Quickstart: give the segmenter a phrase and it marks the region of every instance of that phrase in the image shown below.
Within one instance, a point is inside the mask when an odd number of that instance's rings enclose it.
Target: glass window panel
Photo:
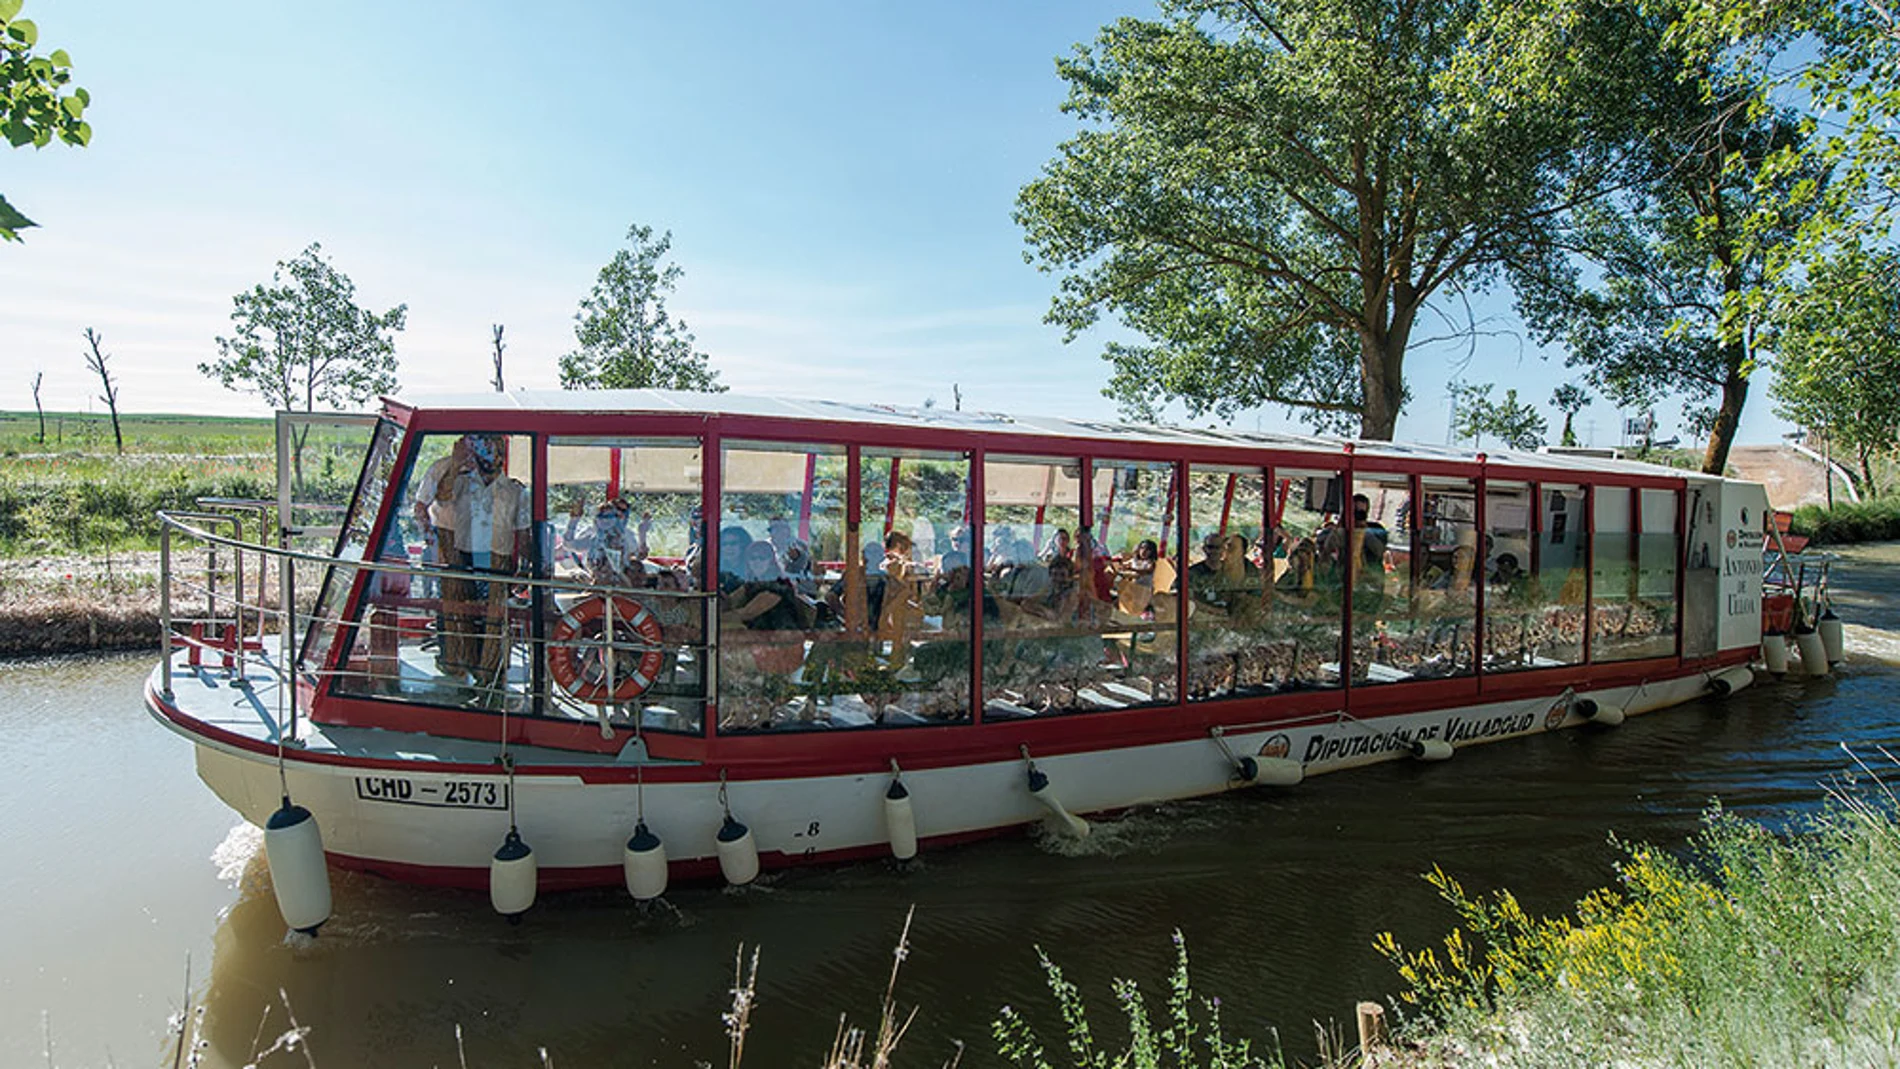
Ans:
[[[1087,706],[1082,683],[1103,655],[1101,638],[1077,624],[1082,592],[1073,554],[1073,533],[1080,525],[1080,461],[1076,459],[986,457],[984,470],[985,628],[982,689],[986,719],[1003,719],[1073,711]]]
[[[430,435],[422,440],[396,505],[395,519],[380,558],[440,569],[440,575],[422,576],[378,571],[367,576],[362,622],[338,687],[340,692],[519,714],[529,712],[533,673],[531,601],[517,580],[527,577],[534,544],[532,446],[531,436],[475,433]]]
[[[1677,532],[1677,491],[1662,489],[1644,489],[1639,492],[1641,527],[1638,543],[1637,579],[1630,638],[1631,657],[1666,657],[1675,655],[1678,613],[1676,572],[1680,547]]]
[[[1268,515],[1275,520],[1271,564],[1273,576],[1266,603],[1267,670],[1276,690],[1305,689],[1340,686],[1339,668],[1343,639],[1343,580],[1337,555],[1337,525],[1344,482],[1340,473],[1276,469]]]
[[[1487,481],[1485,498],[1484,573],[1484,609],[1485,665],[1487,671],[1509,671],[1535,667],[1534,654],[1538,644],[1540,616],[1535,603],[1532,569],[1534,560],[1532,527],[1533,489],[1528,483]]]
[[[351,498],[334,554],[339,561],[358,561],[369,555],[370,528],[379,517],[402,440],[402,430],[393,423],[381,420],[370,443],[354,494]],[[306,657],[322,658],[328,652],[359,571],[354,566],[338,562],[324,573],[320,594],[307,609],[299,597],[299,612],[313,612],[307,634]],[[301,594],[302,584],[319,566],[303,562],[284,561],[283,566],[290,567]],[[391,531],[385,553],[401,546],[402,533],[400,529]],[[329,546],[292,546],[321,554],[331,551]],[[325,453],[325,463],[335,458]]]
[[[866,450],[861,453],[859,534],[847,533],[840,560],[824,562],[824,598],[836,623],[815,634],[802,688],[812,698],[817,718],[835,728],[963,723],[970,717],[971,627],[974,580],[971,532],[965,522],[969,498],[970,461],[966,454]]]
[[[1541,510],[1537,550],[1533,563],[1533,603],[1526,657],[1528,667],[1582,664],[1584,656],[1584,625],[1587,615],[1585,492],[1581,487],[1545,484],[1539,487]]]
[[[1274,644],[1269,633],[1268,598],[1272,577],[1260,554],[1266,491],[1265,472],[1255,469],[1195,465],[1189,475],[1190,543],[1187,581],[1189,600],[1189,648],[1188,695],[1191,701],[1271,692],[1277,680],[1271,663]]]
[[[551,438],[548,450],[548,523],[543,538],[550,574],[564,583],[549,594],[548,656],[551,708],[560,715],[585,719],[606,717],[610,724],[630,728],[637,718],[645,729],[700,734],[706,694],[705,602],[700,596],[703,478],[698,440],[627,438]]]
[[[1178,595],[1169,554],[1162,549],[1174,536],[1177,489],[1175,465],[1165,462],[1096,459],[1091,468],[1093,524],[1084,526],[1075,538],[1072,556],[1077,592],[1073,625],[1078,659],[1073,682],[1062,682],[1077,695],[1068,708],[1080,711],[1123,708],[1172,701],[1176,686],[1178,651]]]
[[[1640,651],[1644,628],[1636,613],[1636,586],[1635,547],[1632,531],[1632,490],[1624,487],[1597,487],[1593,491],[1592,646],[1592,660],[1601,662],[1632,659],[1643,655]]]
[[[1412,528],[1414,521],[1409,476],[1364,474],[1355,477],[1352,501],[1354,524],[1351,534],[1340,524],[1328,530],[1321,544],[1322,563],[1337,562],[1347,570],[1352,597],[1353,682],[1355,686],[1380,684],[1411,679],[1418,660],[1412,637],[1415,623]]]
[[[824,665],[807,663],[807,650],[824,632],[842,629],[844,624],[820,590],[842,577],[846,529],[847,460],[840,446],[769,443],[729,443],[724,447],[718,542],[719,650],[719,729],[723,732],[831,726],[821,718],[814,685],[825,673]]]
[[[1471,480],[1427,478],[1422,481],[1423,500],[1415,546],[1416,595],[1412,600],[1412,618],[1393,628],[1394,661],[1418,678],[1444,678],[1471,675],[1475,669],[1476,629],[1476,593],[1483,576],[1479,574],[1481,548],[1476,523],[1476,490]]]

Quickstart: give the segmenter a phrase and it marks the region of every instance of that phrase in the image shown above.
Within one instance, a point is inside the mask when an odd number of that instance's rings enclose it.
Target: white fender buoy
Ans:
[[[1817,631],[1822,641],[1826,658],[1830,665],[1842,663],[1844,659],[1844,625],[1840,618],[1830,608],[1824,611],[1817,624]]]
[[[1788,671],[1790,655],[1786,637],[1778,633],[1770,633],[1763,636],[1761,645],[1764,664],[1768,672],[1773,676],[1780,677]]]
[[[1210,729],[1210,735],[1228,761],[1232,769],[1231,782],[1246,786],[1264,785],[1277,786],[1291,786],[1300,783],[1304,777],[1304,765],[1286,757],[1252,756],[1239,756],[1234,753],[1224,738],[1224,731],[1219,725]]]
[[[668,881],[668,863],[663,843],[641,820],[624,846],[623,867],[626,886],[634,900],[644,902],[657,898],[664,894]]]
[[[1746,666],[1735,666],[1716,674],[1709,679],[1707,686],[1712,693],[1718,696],[1725,696],[1745,688],[1754,682],[1753,671]]]
[[[1588,722],[1608,727],[1620,726],[1627,718],[1627,712],[1623,706],[1609,703],[1601,703],[1591,698],[1581,698],[1573,701],[1571,709]]]
[[[1828,675],[1830,670],[1823,640],[1817,632],[1811,629],[1796,630],[1795,641],[1806,674],[1817,677]]]
[[[1028,773],[1028,784],[1031,795],[1053,815],[1069,834],[1077,838],[1088,837],[1091,829],[1086,821],[1068,812],[1056,795],[1046,774],[1035,768],[1032,763]]]
[[[1428,762],[1436,762],[1450,759],[1454,754],[1454,748],[1451,743],[1442,739],[1414,739],[1409,748],[1412,756],[1416,759]]]
[[[491,903],[494,909],[514,923],[533,905],[536,896],[537,866],[532,849],[524,842],[516,829],[512,827],[491,860],[490,877]]]
[[[1282,757],[1253,756],[1239,758],[1236,764],[1236,778],[1246,784],[1284,787],[1297,785],[1304,780],[1304,767],[1299,761]]]
[[[715,846],[722,875],[731,886],[746,886],[757,877],[760,868],[759,857],[754,838],[748,827],[728,815],[717,834]]]
[[[918,847],[915,816],[909,791],[905,788],[900,779],[894,776],[884,796],[883,805],[887,832],[893,855],[898,861],[909,860],[917,855]]]
[[[332,896],[319,828],[313,815],[303,807],[295,805],[284,795],[281,807],[267,821],[264,838],[267,863],[280,913],[288,926],[294,930],[312,935],[331,916]]]

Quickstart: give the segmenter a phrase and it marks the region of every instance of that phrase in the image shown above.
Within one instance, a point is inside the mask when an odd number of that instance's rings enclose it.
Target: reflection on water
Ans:
[[[198,960],[208,1066],[241,1065],[288,1024],[277,993],[285,992],[320,1067],[455,1065],[458,1024],[472,1064],[536,1065],[545,1046],[559,1065],[724,1063],[722,1025],[736,945],[762,946],[760,993],[749,1047],[758,1065],[818,1058],[844,1013],[871,1024],[906,908],[918,907],[899,1000],[922,1007],[904,1047],[917,1061],[942,1061],[961,1039],[977,1065],[991,1060],[988,1024],[1002,1004],[1030,1007],[1031,1020],[1051,1021],[1033,947],[1045,948],[1112,1021],[1107,980],[1125,975],[1158,985],[1172,960],[1171,930],[1186,934],[1198,989],[1221,996],[1229,1029],[1257,1037],[1278,1025],[1293,1051],[1308,1049],[1311,1018],[1348,1016],[1353,1000],[1386,995],[1395,979],[1369,943],[1383,929],[1415,945],[1440,934],[1450,918],[1418,874],[1439,863],[1476,890],[1508,884],[1535,910],[1557,910],[1612,878],[1609,833],[1673,846],[1690,833],[1711,798],[1744,815],[1776,821],[1819,804],[1823,784],[1849,764],[1840,743],[1865,751],[1894,739],[1900,702],[1900,546],[1853,552],[1837,574],[1853,662],[1828,680],[1767,682],[1729,700],[1636,719],[1613,731],[1576,731],[1463,751],[1446,766],[1396,765],[1318,779],[1288,792],[1263,791],[1164,807],[1105,822],[1081,852],[1025,836],[936,853],[906,870],[884,862],[784,875],[742,893],[690,887],[670,894],[672,908],[642,911],[616,893],[545,897],[519,928],[494,918],[483,894],[427,891],[346,873],[336,875],[336,917],[317,940],[286,939],[255,844],[194,778],[185,744],[150,724],[136,705],[142,662],[13,667],[0,676],[0,735],[27,773],[0,779],[0,795],[29,868],[0,867],[0,902],[16,934],[0,969],[0,1064],[40,1063],[40,1011],[49,1010],[60,1064],[158,1065],[166,1015],[178,999],[185,952]]]

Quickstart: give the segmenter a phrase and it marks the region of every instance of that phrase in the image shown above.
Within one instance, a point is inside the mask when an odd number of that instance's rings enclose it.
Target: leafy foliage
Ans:
[[[1116,1051],[1100,1042],[1089,1020],[1086,1003],[1079,990],[1039,947],[1037,954],[1063,1020],[1067,1063],[1079,1069],[1159,1069],[1166,1066],[1178,1069],[1260,1069],[1280,1063],[1278,1058],[1269,1063],[1253,1053],[1247,1040],[1229,1040],[1221,1031],[1219,999],[1198,999],[1191,989],[1184,938],[1175,932],[1176,962],[1170,973],[1164,1022],[1158,1026],[1137,983],[1121,978],[1113,983],[1114,996],[1127,1021],[1129,1036],[1126,1046]],[[1012,1064],[1027,1069],[1053,1069],[1048,1046],[1019,1012],[1005,1005],[992,1027],[999,1053]]]
[[[560,358],[561,384],[568,389],[664,388],[708,392],[724,392],[706,354],[694,348],[695,340],[684,321],[675,319],[665,310],[665,300],[684,273],[677,264],[662,263],[672,244],[670,231],[655,237],[652,228],[636,224],[628,228],[627,243],[600,272],[590,295],[581,301],[574,329],[580,348]]]
[[[1644,69],[1640,43],[1661,31],[1621,7],[1607,7],[1555,30],[1533,107],[1495,79],[1490,50],[1518,46],[1508,4],[1453,0],[1394,5],[1377,0],[1164,0],[1159,21],[1122,18],[1057,66],[1070,91],[1064,109],[1086,125],[1019,195],[1016,212],[1034,264],[1064,276],[1047,318],[1074,336],[1111,313],[1148,341],[1109,345],[1110,395],[1132,416],[1149,417],[1169,399],[1228,418],[1245,407],[1278,403],[1319,422],[1357,416],[1364,436],[1388,439],[1406,397],[1403,364],[1416,321],[1433,298],[1484,284],[1525,247],[1549,240],[1551,221],[1566,205],[1590,199],[1616,174],[1628,134],[1607,115],[1632,96],[1624,81]]]
[[[1784,836],[1713,809],[1685,858],[1644,846],[1627,847],[1616,889],[1599,890],[1580,900],[1571,916],[1532,917],[1508,890],[1476,895],[1439,869],[1427,877],[1460,918],[1438,946],[1407,951],[1388,932],[1376,941],[1409,988],[1399,996],[1411,1036],[1426,1040],[1426,1055],[1458,1050],[1464,1061],[1500,1065],[1603,1064],[1877,1064],[1891,1059],[1893,1000],[1900,970],[1900,946],[1890,936],[1900,917],[1900,835],[1894,820],[1894,795],[1875,778],[1871,788],[1854,788],[1855,774],[1827,810],[1792,827]]]
[[[85,89],[71,85],[71,57],[61,48],[42,56],[32,52],[38,42],[38,28],[31,20],[19,17],[23,0],[0,0],[0,131],[12,147],[44,147],[56,140],[79,147],[90,142],[92,130],[83,117],[91,97]],[[19,230],[37,225],[0,196],[0,240],[20,241]]]
[[[1591,402],[1592,398],[1582,387],[1574,383],[1564,383],[1556,387],[1551,396],[1551,404],[1558,408],[1564,415],[1564,422],[1559,445],[1565,447],[1576,447],[1579,443],[1573,429],[1574,417]]]
[[[1456,411],[1452,431],[1458,439],[1473,439],[1480,449],[1487,435],[1516,449],[1533,450],[1542,444],[1548,432],[1548,423],[1533,405],[1519,402],[1515,388],[1509,388],[1501,401],[1490,400],[1491,384],[1479,386],[1455,383],[1450,387]]]
[[[1860,502],[1838,501],[1831,509],[1818,505],[1805,505],[1795,509],[1791,529],[1794,533],[1808,536],[1814,545],[1836,545],[1870,541],[1887,541],[1900,539],[1900,500],[1888,497]]]
[[[1900,254],[1885,250],[1872,253],[1856,251],[1817,266],[1796,296],[1775,337],[1777,379],[1772,389],[1778,416],[1822,433],[1853,452],[1859,463],[1861,493],[1872,496],[1879,492],[1872,465],[1874,457],[1900,445],[1900,306]]]
[[[216,338],[219,358],[199,365],[199,370],[233,391],[255,393],[275,409],[313,411],[319,403],[344,410],[398,389],[394,335],[406,326],[406,303],[378,315],[355,304],[355,283],[325,260],[319,243],[313,243],[294,259],[277,263],[270,286],[259,285],[233,298],[233,336]]]
[[[1809,101],[1801,141],[1783,146],[1759,169],[1760,185],[1775,187],[1777,196],[1762,205],[1749,225],[1772,230],[1795,218],[1799,226],[1767,247],[1771,272],[1777,275],[1857,236],[1885,234],[1900,198],[1900,52],[1900,20],[1892,7],[1863,0],[1785,0],[1771,4],[1742,0],[1685,0],[1670,38],[1691,53],[1714,52],[1729,58],[1739,84],[1747,87],[1749,110],[1758,117],[1790,98]],[[1829,183],[1777,181],[1793,175],[1827,171]]]

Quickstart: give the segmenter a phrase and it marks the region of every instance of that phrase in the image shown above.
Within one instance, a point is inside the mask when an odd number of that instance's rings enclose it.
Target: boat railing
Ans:
[[[1771,513],[1765,524],[1763,583],[1764,624],[1772,629],[1788,631],[1811,626],[1831,607],[1830,572],[1832,558],[1824,554],[1807,552],[1807,538],[1789,535],[1783,513]]]
[[[174,647],[181,642],[192,647],[195,656],[209,646],[222,648],[228,637],[237,652],[244,648],[245,581],[242,522],[236,515],[207,511],[162,510],[157,514],[161,527],[159,597],[161,639],[164,647],[163,692],[169,699],[172,693],[171,669]],[[196,536],[205,553],[201,569],[177,568],[172,535],[180,530]],[[203,612],[174,613],[174,589],[204,601]],[[229,525],[233,538],[218,537],[192,524]],[[246,678],[242,656],[226,656],[226,666],[234,668],[240,681]],[[227,573],[219,558],[221,549],[230,552],[230,569]],[[220,581],[229,575],[229,593],[220,592]]]
[[[202,511],[161,511],[160,596],[164,693],[171,695],[176,652],[188,647],[194,667],[209,652],[241,682],[250,656],[269,661],[265,637],[280,638],[279,666],[295,665],[304,680],[330,679],[339,693],[599,721],[606,731],[648,714],[641,695],[663,675],[671,696],[689,698],[695,723],[713,682],[712,594],[689,590],[635,589],[591,582],[582,577],[514,575],[425,563],[322,554],[270,544],[270,503],[219,498]],[[438,666],[450,649],[479,650],[489,656],[488,670],[452,675]],[[321,593],[300,596],[291,585],[301,565],[329,571]],[[353,589],[364,607],[351,621],[343,614]],[[265,578],[275,560],[281,589],[274,597]],[[340,656],[330,656],[331,641],[341,634],[350,645]],[[667,620],[664,632],[644,626],[644,613]],[[287,735],[295,738],[298,713],[292,694]],[[253,541],[244,519],[260,516]],[[562,626],[582,616],[589,626]]]

